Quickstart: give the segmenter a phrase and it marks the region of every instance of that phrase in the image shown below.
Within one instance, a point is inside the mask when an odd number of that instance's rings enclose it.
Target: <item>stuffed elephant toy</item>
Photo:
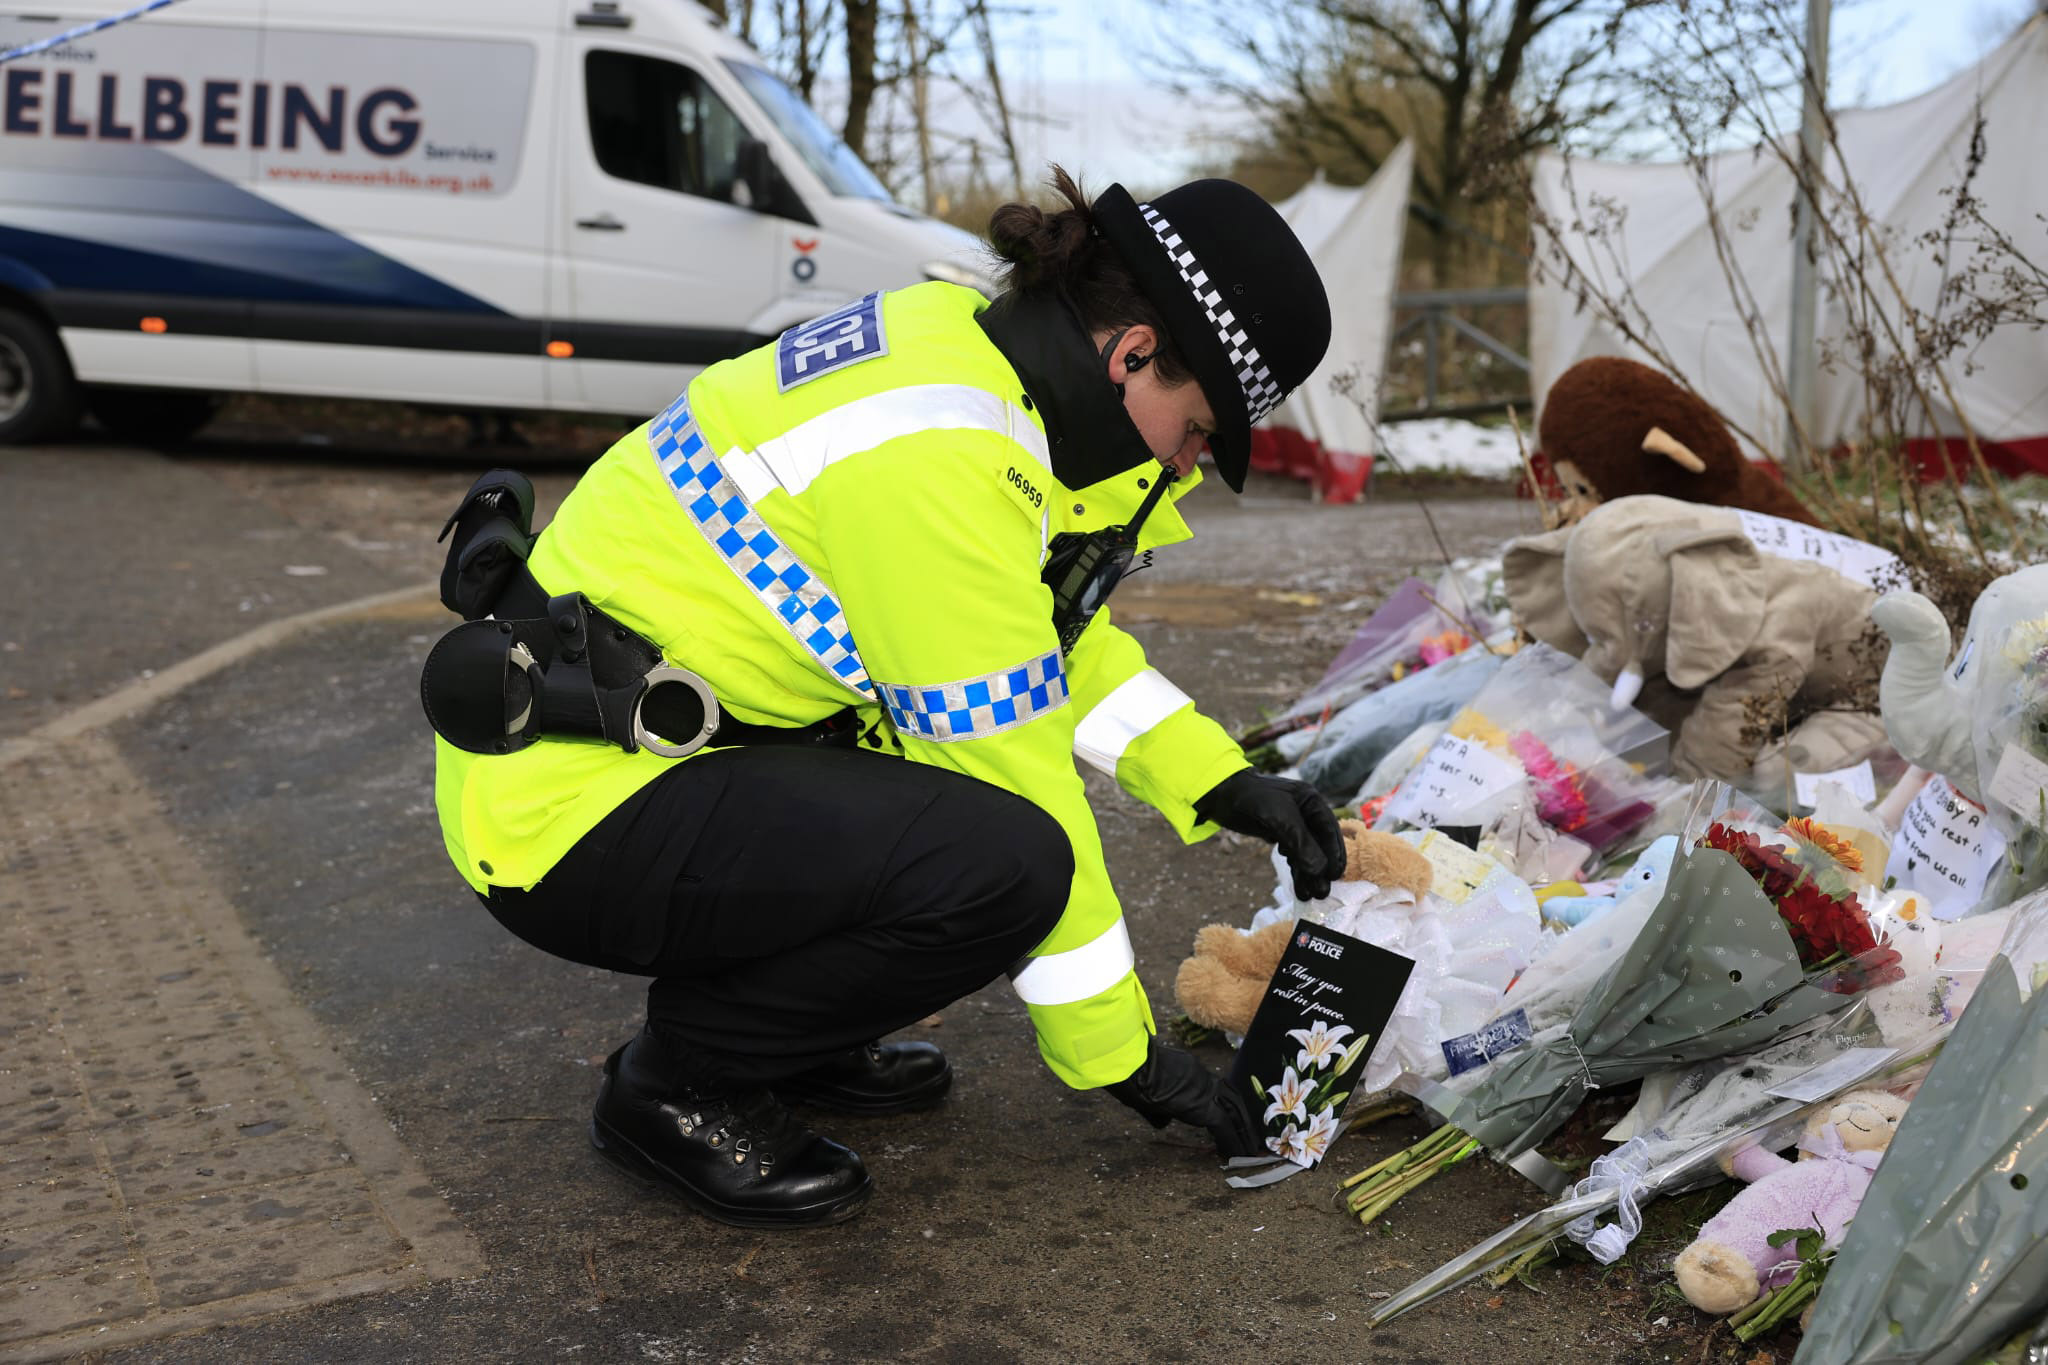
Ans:
[[[1950,662],[1950,627],[1934,604],[1916,592],[1892,592],[1876,602],[1869,615],[1892,641],[1880,688],[1881,715],[1893,746],[1912,763],[1944,776],[1959,791],[1981,805],[2007,743],[2020,742],[2037,755],[2048,751],[2048,695],[2025,696],[2028,680],[2048,673],[2048,601],[2048,564],[2036,564],[1995,580],[1976,598],[1959,651]],[[2035,729],[2029,737],[2019,733],[2031,721]]]
[[[1645,494],[1602,503],[1575,526],[1514,541],[1504,555],[1504,586],[1523,629],[1544,643],[1581,657],[1594,673],[1613,684],[1616,706],[1632,704],[1676,733],[1670,764],[1679,776],[1717,778],[1762,792],[1782,792],[1794,771],[1821,772],[1851,766],[1880,745],[1886,736],[1875,706],[1885,642],[1866,621],[1875,589],[1825,564],[1766,552],[1751,538],[1737,512]]]

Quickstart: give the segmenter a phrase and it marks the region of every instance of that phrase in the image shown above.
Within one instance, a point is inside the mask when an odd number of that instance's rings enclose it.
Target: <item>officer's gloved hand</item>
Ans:
[[[1311,785],[1297,780],[1263,775],[1246,768],[1230,776],[1192,804],[1197,817],[1236,832],[1275,843],[1289,864],[1297,900],[1306,901],[1327,897],[1332,879],[1342,875],[1347,858],[1336,816],[1327,801]]]
[[[1257,1123],[1241,1095],[1187,1052],[1162,1042],[1155,1036],[1149,1040],[1147,1059],[1131,1077],[1103,1088],[1158,1129],[1176,1120],[1209,1130],[1220,1156],[1232,1157],[1264,1153]]]

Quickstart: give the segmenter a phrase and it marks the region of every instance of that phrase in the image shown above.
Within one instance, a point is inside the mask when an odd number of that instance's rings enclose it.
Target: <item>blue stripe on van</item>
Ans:
[[[96,144],[10,145],[0,183],[0,262],[12,257],[13,269],[0,264],[0,275],[19,279],[25,270],[59,290],[200,296],[219,301],[351,304],[502,315],[504,310],[159,148]]]
[[[152,251],[87,239],[0,226],[0,256],[48,282],[50,288],[141,294],[189,295],[225,300],[350,304],[495,314],[505,311],[410,267],[309,223],[293,227],[213,220],[203,224],[218,251],[223,242],[240,244],[244,267],[167,251]],[[176,232],[167,232],[167,246],[175,246]]]

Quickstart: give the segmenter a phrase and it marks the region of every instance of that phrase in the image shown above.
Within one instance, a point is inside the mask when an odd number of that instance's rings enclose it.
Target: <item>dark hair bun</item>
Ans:
[[[1097,245],[1088,201],[1079,185],[1061,167],[1053,166],[1052,188],[1068,201],[1069,206],[1049,213],[1031,204],[1013,202],[1002,205],[992,213],[987,236],[995,253],[1007,266],[1003,280],[1004,288],[1022,293],[1057,284],[1084,272],[1087,258]]]

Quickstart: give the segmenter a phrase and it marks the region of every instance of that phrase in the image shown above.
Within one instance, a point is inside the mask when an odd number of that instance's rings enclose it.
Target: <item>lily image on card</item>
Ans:
[[[1231,1083],[1253,1100],[1253,1112],[1263,1116],[1267,1148],[1278,1157],[1306,1169],[1320,1162],[1338,1131],[1342,1112],[1363,1071],[1361,1065],[1386,1027],[1414,965],[1412,959],[1312,923],[1300,921],[1255,1014],[1231,1075]]]

